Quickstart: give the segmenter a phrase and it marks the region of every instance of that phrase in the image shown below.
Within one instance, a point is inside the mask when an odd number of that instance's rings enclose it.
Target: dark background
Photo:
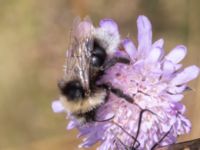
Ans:
[[[200,1],[196,0],[116,0],[61,0],[57,1],[53,0],[0,0],[0,149],[7,150],[58,150],[77,149],[77,145],[80,141],[76,140],[76,130],[70,131],[64,130],[67,123],[64,114],[54,114],[51,109],[51,101],[58,97],[57,81],[62,75],[62,66],[64,62],[65,52],[67,47],[68,33],[73,20],[77,15],[82,17],[89,15],[96,25],[101,18],[113,18],[118,24],[123,37],[129,35],[136,42],[137,33],[136,26],[136,19],[138,15],[143,14],[149,17],[153,25],[154,41],[162,36],[165,40],[165,50],[168,51],[178,44],[185,44],[188,48],[188,54],[183,62],[184,66],[195,64],[200,65],[200,18]],[[191,120],[193,125],[192,132],[188,135],[180,137],[179,141],[197,138],[200,137],[200,77],[198,79],[190,83],[193,91],[187,93],[183,101],[187,106],[187,115]]]

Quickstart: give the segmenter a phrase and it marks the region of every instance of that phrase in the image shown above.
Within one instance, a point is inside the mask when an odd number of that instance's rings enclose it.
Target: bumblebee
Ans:
[[[70,46],[66,53],[66,62],[64,66],[64,77],[59,81],[58,86],[61,93],[60,100],[66,111],[72,115],[82,124],[86,122],[93,121],[97,121],[95,113],[98,108],[107,101],[108,96],[110,91],[121,97],[130,98],[122,93],[119,89],[114,88],[109,85],[97,85],[96,83],[101,77],[105,71],[117,63],[123,63],[128,64],[129,62],[128,58],[114,57],[114,51],[119,45],[120,41],[120,37],[111,35],[108,31],[102,28],[95,28],[92,24],[90,20],[86,19],[82,22],[80,19],[76,19],[74,23],[70,38]]]

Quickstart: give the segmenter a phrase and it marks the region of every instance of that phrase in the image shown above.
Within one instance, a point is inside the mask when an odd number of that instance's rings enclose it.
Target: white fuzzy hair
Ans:
[[[96,40],[97,39],[101,46],[102,44],[103,48],[105,48],[108,55],[112,55],[116,50],[119,45],[120,41],[120,35],[118,34],[112,35],[114,34],[110,33],[104,29],[102,28],[96,28],[94,32],[94,36]]]

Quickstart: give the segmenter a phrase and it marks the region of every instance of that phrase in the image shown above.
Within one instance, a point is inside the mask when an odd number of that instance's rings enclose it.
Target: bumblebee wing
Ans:
[[[81,21],[80,18],[76,18],[74,21],[72,31],[71,29],[69,43],[69,47],[66,53],[66,62],[64,68],[64,79],[68,81],[71,80],[76,79],[80,80],[82,84],[85,89],[89,89],[89,77],[90,57],[90,52],[87,48],[91,46],[90,42],[92,39],[92,32],[93,28],[92,24],[88,21]]]

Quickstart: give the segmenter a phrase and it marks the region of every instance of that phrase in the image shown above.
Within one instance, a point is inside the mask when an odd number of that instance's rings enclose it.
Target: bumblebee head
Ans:
[[[74,101],[82,99],[85,97],[85,92],[83,86],[82,88],[81,82],[77,80],[73,80],[68,82],[66,82],[62,80],[59,83],[58,81],[58,86],[60,90],[62,95],[66,96],[69,101]]]
[[[98,42],[99,41],[94,40],[92,52],[91,50],[91,65],[94,67],[101,67],[104,63],[107,56],[105,49],[101,46],[100,45]]]

